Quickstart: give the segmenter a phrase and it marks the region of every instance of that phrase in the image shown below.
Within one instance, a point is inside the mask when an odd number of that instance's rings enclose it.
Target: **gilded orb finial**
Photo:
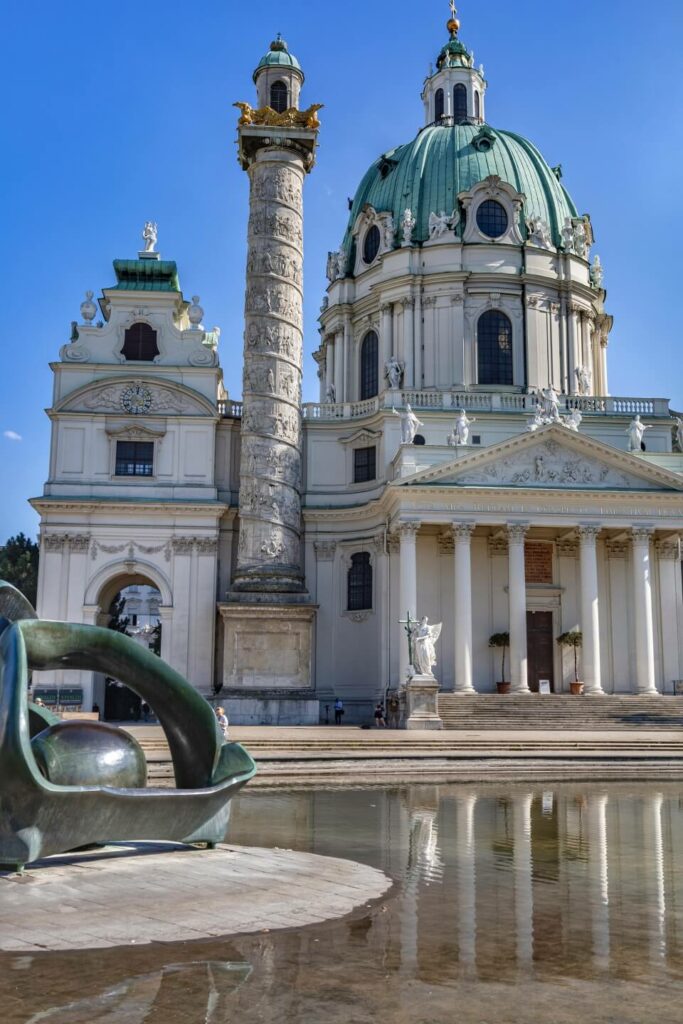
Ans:
[[[455,38],[460,28],[460,22],[457,16],[457,10],[455,0],[450,0],[450,5],[451,17],[447,23],[447,27],[452,39]]]

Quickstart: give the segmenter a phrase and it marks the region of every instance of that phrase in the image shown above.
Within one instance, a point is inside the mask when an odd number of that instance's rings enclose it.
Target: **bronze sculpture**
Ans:
[[[195,689],[158,657],[123,634],[99,627],[40,621],[26,599],[10,585],[0,581],[0,870],[19,870],[40,857],[71,851],[87,845],[129,840],[164,840],[214,845],[224,839],[228,823],[230,798],[257,772],[252,758],[239,744],[226,742],[217,726],[213,709]],[[68,668],[101,672],[116,677],[154,708],[170,747],[177,789],[145,788],[135,741],[113,739],[111,727],[88,723],[62,723],[46,710],[28,703],[29,671]],[[68,784],[77,777],[81,784]]]

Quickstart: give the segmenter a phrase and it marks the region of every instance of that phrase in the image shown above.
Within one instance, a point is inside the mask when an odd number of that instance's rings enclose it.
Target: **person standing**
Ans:
[[[228,739],[229,723],[224,707],[216,707],[215,712],[217,721],[225,739]]]
[[[380,728],[385,728],[386,726],[385,713],[383,705],[380,701],[376,706],[374,714],[375,723],[375,727]]]
[[[344,709],[343,702],[338,696],[334,703],[334,707],[335,725],[341,725],[344,713]]]

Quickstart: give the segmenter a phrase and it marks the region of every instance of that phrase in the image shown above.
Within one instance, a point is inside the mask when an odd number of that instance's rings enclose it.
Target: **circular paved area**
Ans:
[[[224,845],[213,851],[175,846],[137,843],[112,846],[92,852],[52,857],[32,866],[23,876],[0,874],[0,950],[25,952],[100,948],[156,942],[173,942],[303,926],[344,916],[359,906],[381,897],[393,883],[383,872],[354,862],[285,850],[271,850]]]

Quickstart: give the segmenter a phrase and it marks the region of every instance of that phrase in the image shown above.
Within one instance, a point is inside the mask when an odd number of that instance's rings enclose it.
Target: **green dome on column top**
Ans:
[[[294,55],[289,52],[286,41],[282,39],[282,36],[278,33],[277,38],[270,45],[269,50],[260,61],[254,73],[254,81],[261,70],[271,67],[280,67],[292,69],[298,71],[301,75],[302,81],[304,76],[299,61]]]
[[[350,258],[353,225],[363,208],[369,203],[378,213],[392,212],[397,230],[405,209],[410,208],[417,222],[413,238],[415,244],[429,239],[429,219],[432,212],[451,211],[458,207],[458,195],[469,190],[492,175],[496,175],[526,197],[521,217],[522,236],[527,238],[526,222],[531,218],[540,218],[547,223],[554,245],[560,246],[562,228],[566,219],[578,217],[577,208],[561,183],[559,170],[553,170],[531,142],[516,134],[482,125],[464,123],[453,125],[432,125],[423,129],[413,141],[386,153],[373,163],[363,179],[353,201],[344,247]]]

